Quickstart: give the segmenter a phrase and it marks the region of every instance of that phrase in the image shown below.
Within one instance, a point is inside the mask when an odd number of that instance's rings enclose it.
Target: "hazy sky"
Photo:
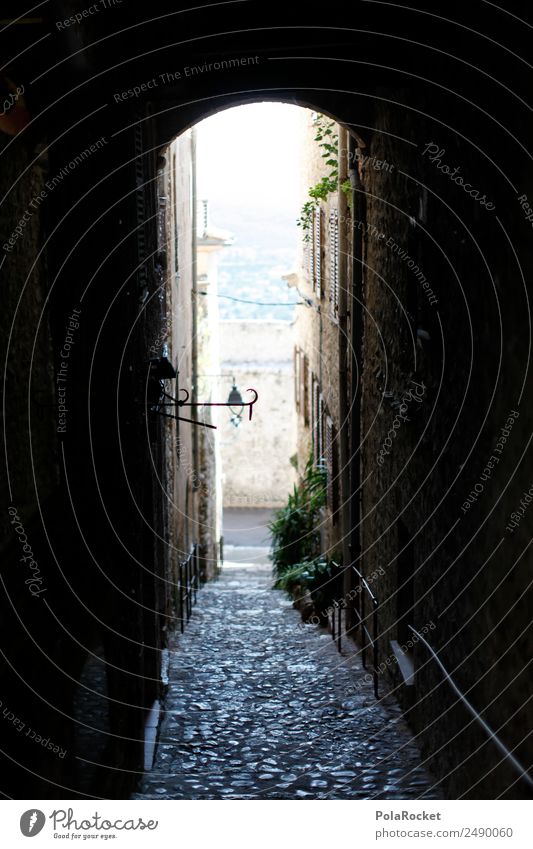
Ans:
[[[231,108],[211,116],[197,125],[198,199],[207,198],[219,207],[224,202],[230,205],[241,205],[251,209],[268,207],[276,209],[286,208],[297,217],[299,206],[299,174],[298,153],[302,108],[286,104],[265,102]]]

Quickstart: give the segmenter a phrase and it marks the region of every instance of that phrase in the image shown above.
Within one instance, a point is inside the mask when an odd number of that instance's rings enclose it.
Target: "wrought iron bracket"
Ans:
[[[179,408],[188,407],[192,408],[203,407],[224,407],[233,408],[236,404],[228,402],[189,402],[190,395],[187,389],[181,388],[179,393],[185,393],[185,397],[178,399],[166,392],[164,380],[175,379],[178,374],[166,356],[149,359],[150,366],[148,395],[147,399],[150,412],[165,417],[213,429],[217,429],[216,425],[166,412],[164,408],[168,407]],[[249,407],[249,420],[252,421],[253,406],[258,399],[258,394],[255,389],[251,388],[245,391],[253,394],[253,400],[238,405],[243,408]]]

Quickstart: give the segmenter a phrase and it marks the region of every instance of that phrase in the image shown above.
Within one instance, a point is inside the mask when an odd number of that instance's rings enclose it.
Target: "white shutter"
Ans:
[[[339,228],[338,209],[333,209],[330,214],[329,225],[329,243],[330,261],[329,276],[330,308],[331,316],[334,320],[338,320],[339,292]]]
[[[319,299],[322,297],[322,216],[322,209],[319,207],[314,210],[313,227],[313,273],[314,289]]]

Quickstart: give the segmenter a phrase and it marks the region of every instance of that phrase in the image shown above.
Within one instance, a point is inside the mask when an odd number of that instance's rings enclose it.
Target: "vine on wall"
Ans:
[[[319,113],[315,121],[316,133],[314,140],[322,150],[321,156],[330,170],[322,179],[308,190],[309,200],[304,203],[297,224],[302,228],[304,242],[310,242],[314,211],[321,202],[326,200],[328,196],[339,188],[338,178],[339,174],[339,167],[338,134],[335,130],[336,122]],[[351,208],[351,181],[347,179],[340,184],[340,189],[347,195],[349,208]]]

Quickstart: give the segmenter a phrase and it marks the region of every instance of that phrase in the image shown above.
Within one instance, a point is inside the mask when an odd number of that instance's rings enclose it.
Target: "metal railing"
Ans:
[[[424,637],[412,626],[408,625],[409,628],[413,633],[424,645],[430,654],[432,659],[438,666],[448,684],[473,717],[482,728],[489,738],[520,775],[521,779],[533,787],[533,779],[528,773],[526,769],[500,739],[488,724],[480,715],[466,697],[461,691],[444,666],[438,655]]]
[[[333,641],[336,642],[337,650],[341,653],[342,645],[342,607],[335,599],[328,611],[328,620],[331,612],[330,629]],[[335,594],[342,598],[343,588],[343,574],[340,570],[340,566],[336,562],[332,561],[332,565],[336,571],[338,569],[338,574],[335,578]]]
[[[347,634],[353,631],[357,634],[357,630],[361,628],[361,658],[363,667],[367,669],[367,648],[370,647],[372,651],[372,665],[374,696],[379,699],[378,688],[378,645],[379,633],[378,612],[379,604],[377,599],[363,575],[354,565],[351,566],[357,577],[357,587],[356,596],[360,602],[355,604],[352,609],[357,619],[357,623],[345,633]],[[367,614],[365,600],[367,596],[371,606],[371,611]],[[372,634],[366,622],[371,623]]]
[[[361,656],[363,668],[367,669],[367,651],[370,646],[372,653],[372,665],[374,694],[378,699],[378,640],[379,636],[378,617],[379,604],[367,581],[356,567],[351,566],[357,577],[355,593],[359,600],[352,608],[357,620],[355,625],[343,632],[345,636],[353,633],[355,637],[359,628],[361,629]],[[347,603],[340,604],[336,599],[328,609],[328,618],[331,634],[339,652],[342,647],[342,611],[347,608]],[[338,572],[336,579],[336,592],[341,600],[345,602],[343,595],[343,572],[335,561],[331,564]],[[366,615],[365,595],[370,600],[371,611]],[[372,633],[370,629],[368,620],[371,620]]]
[[[185,624],[189,622],[192,612],[192,607],[196,603],[199,586],[199,567],[198,544],[194,543],[187,557],[179,562],[178,570],[179,592],[180,629],[182,634],[184,632]]]

